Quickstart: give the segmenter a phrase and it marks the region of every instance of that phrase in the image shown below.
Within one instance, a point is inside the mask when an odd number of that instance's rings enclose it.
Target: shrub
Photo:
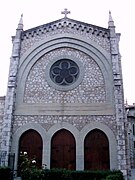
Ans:
[[[21,176],[22,180],[43,180],[44,179],[44,175],[43,171],[34,167],[28,169],[26,169],[22,172]]]
[[[76,171],[60,169],[42,170],[38,169],[35,167],[31,168],[29,168],[24,170],[22,176],[22,180],[34,180],[32,179],[41,180],[53,180],[51,179],[60,180],[96,180],[124,180],[122,173],[119,171]]]
[[[11,169],[7,167],[0,167],[0,179],[3,180],[10,180],[11,174]]]
[[[106,177],[106,180],[124,180],[123,176],[119,173],[117,174],[113,174]]]

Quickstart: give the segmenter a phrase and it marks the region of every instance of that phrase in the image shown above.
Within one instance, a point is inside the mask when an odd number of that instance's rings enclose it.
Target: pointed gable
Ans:
[[[75,35],[76,34],[83,37],[83,38],[86,37],[86,38],[91,40],[94,42],[95,42],[108,52],[110,51],[109,40],[109,29],[101,27],[86,23],[82,22],[67,18],[63,18],[56,21],[51,22],[40,26],[23,31],[22,36],[22,47],[21,54],[22,54],[33,45],[37,42],[44,39],[45,41],[45,38],[51,36],[49,37],[54,36],[58,34],[71,34]]]

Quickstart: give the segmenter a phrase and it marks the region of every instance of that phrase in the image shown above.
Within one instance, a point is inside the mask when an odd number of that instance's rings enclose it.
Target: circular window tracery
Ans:
[[[57,61],[51,66],[50,71],[50,77],[54,83],[56,83],[58,85],[63,86],[67,86],[73,84],[78,79],[79,73],[79,68],[77,64],[73,61],[69,59],[62,59]]]

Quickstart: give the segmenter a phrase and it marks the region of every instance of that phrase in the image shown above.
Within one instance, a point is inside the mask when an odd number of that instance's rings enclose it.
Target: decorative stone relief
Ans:
[[[67,33],[71,34],[75,34],[86,38],[91,40],[96,43],[109,53],[110,51],[109,33],[110,32],[105,29],[90,25],[86,24],[69,22],[65,21],[66,22],[61,22],[49,25],[48,24],[46,25],[40,26],[36,28],[34,28],[30,30],[24,31],[22,35],[21,50],[21,55],[25,54],[23,53],[25,52],[36,43],[48,37],[50,37],[54,35]]]

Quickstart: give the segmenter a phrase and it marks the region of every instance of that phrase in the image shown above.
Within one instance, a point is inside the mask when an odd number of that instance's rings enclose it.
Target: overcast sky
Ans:
[[[23,13],[24,30],[28,29],[53,21],[58,20],[64,16],[60,13],[66,8],[72,12],[68,16],[69,18],[81,21],[103,27],[107,28],[108,24],[109,10],[111,11],[112,15],[116,28],[116,33],[121,33],[120,46],[120,51],[122,58],[122,64],[124,87],[124,94],[125,100],[127,99],[128,103],[131,104],[135,103],[135,59],[134,55],[135,49],[135,21],[134,19],[135,15],[134,4],[134,0],[6,0],[2,1],[0,1],[0,48],[1,55],[0,62],[0,96],[6,95],[7,83],[9,67],[10,60],[12,48],[11,36],[14,36],[16,31],[17,26],[22,13]]]

